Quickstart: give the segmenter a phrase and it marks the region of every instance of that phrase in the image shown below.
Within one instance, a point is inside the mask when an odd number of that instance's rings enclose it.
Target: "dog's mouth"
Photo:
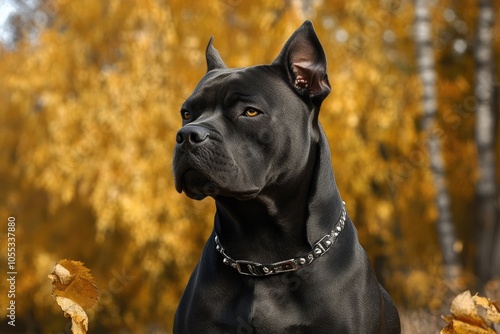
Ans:
[[[255,198],[261,190],[257,188],[245,190],[246,191],[238,190],[233,190],[226,189],[217,184],[217,182],[208,177],[204,174],[194,169],[188,169],[183,172],[179,178],[176,178],[176,189],[179,193],[183,192],[189,197],[196,200],[201,200],[208,196],[215,198],[222,197],[232,197],[241,200],[247,200]]]
[[[221,197],[232,197],[241,200],[246,200],[255,198],[261,190],[255,183],[248,180],[241,180],[241,175],[236,166],[236,165],[224,161],[210,160],[210,164],[196,156],[192,154],[184,154],[178,152],[174,157],[174,169],[175,189],[180,193],[184,192],[189,197],[196,200],[201,200],[208,196],[215,198]]]
[[[183,190],[187,196],[196,200],[200,200],[207,196],[215,195],[217,191],[217,188],[213,182],[207,177],[202,173],[196,170],[192,169],[186,169],[176,180],[175,188],[180,194]]]

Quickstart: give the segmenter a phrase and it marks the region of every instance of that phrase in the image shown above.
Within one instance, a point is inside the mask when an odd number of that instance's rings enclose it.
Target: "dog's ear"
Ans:
[[[214,69],[222,69],[227,68],[227,67],[223,61],[218,51],[213,47],[213,43],[214,37],[212,36],[209,41],[206,51],[207,72],[208,72]]]
[[[278,56],[272,64],[279,64],[285,67],[287,72],[290,83],[298,91],[302,94],[308,94],[315,104],[320,104],[329,93],[331,89],[326,72],[326,56],[319,40],[315,32],[311,21],[305,21],[293,34],[286,43]]]

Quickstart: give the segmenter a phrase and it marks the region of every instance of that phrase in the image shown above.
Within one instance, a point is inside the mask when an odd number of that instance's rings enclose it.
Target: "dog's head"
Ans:
[[[226,196],[244,200],[254,198],[270,185],[281,185],[286,192],[287,187],[293,189],[292,183],[297,182],[306,167],[311,146],[319,137],[318,113],[322,102],[330,91],[326,70],[326,57],[310,21],[306,21],[289,39],[276,59],[272,64],[233,69],[228,69],[214,46],[211,39],[206,50],[207,72],[190,96],[181,107],[182,128],[177,133],[174,157],[174,172],[176,189],[195,199],[201,199],[207,196]]]

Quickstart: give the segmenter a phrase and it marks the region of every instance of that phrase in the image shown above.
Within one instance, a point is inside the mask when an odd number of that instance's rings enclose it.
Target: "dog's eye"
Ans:
[[[191,113],[189,111],[183,110],[182,112],[181,110],[181,115],[184,120],[189,120],[191,117]]]
[[[257,116],[260,112],[254,109],[248,108],[250,109],[245,110],[244,115],[248,117],[253,117]]]

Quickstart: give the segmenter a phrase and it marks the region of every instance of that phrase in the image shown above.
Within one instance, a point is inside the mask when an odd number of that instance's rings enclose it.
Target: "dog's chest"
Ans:
[[[286,282],[281,282],[279,286],[270,285],[262,283],[256,283],[254,290],[249,325],[254,328],[259,333],[299,333],[303,329],[309,327],[311,319],[304,310],[304,305],[301,301],[300,293],[293,288],[293,281],[289,283],[289,278],[281,277]]]

